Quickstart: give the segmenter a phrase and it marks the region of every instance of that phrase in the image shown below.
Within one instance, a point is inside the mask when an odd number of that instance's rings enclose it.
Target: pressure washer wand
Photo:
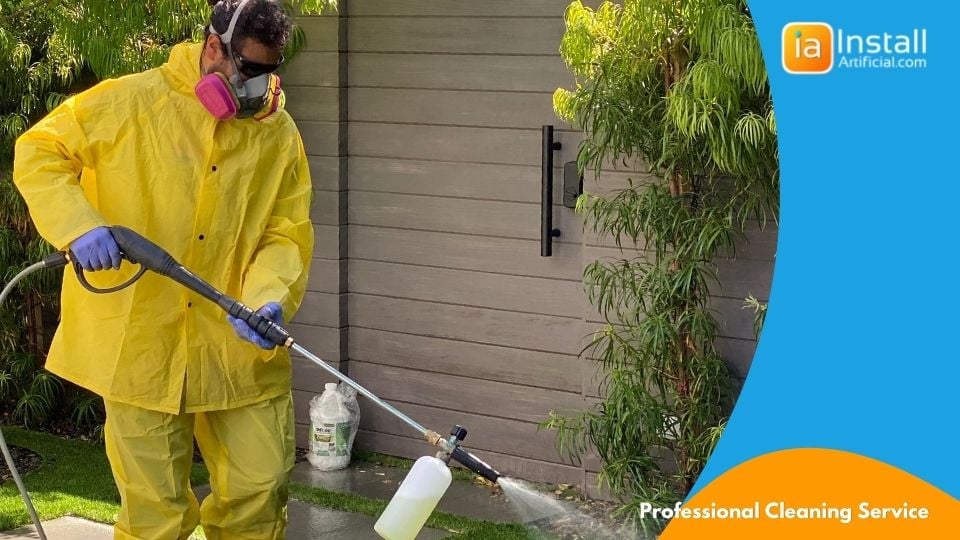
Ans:
[[[474,472],[495,483],[501,474],[472,454],[458,445],[467,432],[457,425],[450,438],[445,439],[438,433],[427,429],[356,382],[298,344],[287,330],[235,299],[221,292],[180,264],[169,254],[158,246],[130,229],[120,226],[114,226],[109,228],[126,259],[142,266],[140,273],[123,285],[105,290],[93,288],[85,279],[82,268],[75,262],[74,267],[82,285],[94,292],[103,293],[125,287],[134,281],[147,269],[170,278],[215,303],[233,317],[244,321],[261,336],[275,345],[293,349],[366,397],[416,430],[432,445],[440,447],[443,454],[457,461]]]
[[[165,251],[137,233],[124,227],[114,226],[111,231],[125,258],[146,268],[174,280],[215,303],[232,316],[244,320],[262,336],[277,345],[295,350],[365,396],[378,405],[399,418],[426,437],[429,431],[421,425],[381,399],[295,342],[291,335],[281,326],[262,316],[240,302],[221,292],[181,265]],[[82,271],[78,271],[78,276],[83,276]]]

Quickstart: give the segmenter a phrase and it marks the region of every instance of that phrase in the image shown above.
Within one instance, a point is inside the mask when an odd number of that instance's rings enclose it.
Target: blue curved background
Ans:
[[[770,75],[781,148],[782,208],[777,257],[767,319],[752,368],[727,429],[695,487],[695,491],[735,465],[771,451],[790,448],[816,447],[846,450],[887,462],[923,479],[956,497],[960,496],[960,344],[957,252],[960,247],[960,138],[957,134],[960,104],[960,35],[956,31],[960,8],[953,2],[804,1],[750,0]],[[919,70],[835,69],[825,75],[790,76],[781,66],[781,31],[787,22],[822,21],[855,33],[911,33],[915,27],[928,29],[928,68]]]

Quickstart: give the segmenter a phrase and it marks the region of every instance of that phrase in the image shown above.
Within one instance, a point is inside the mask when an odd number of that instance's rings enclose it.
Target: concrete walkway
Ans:
[[[376,518],[362,515],[316,507],[296,501],[290,501],[288,508],[289,518],[286,539],[291,540],[381,540],[373,529]],[[111,540],[113,536],[112,527],[76,517],[64,517],[42,523],[48,540]],[[31,524],[11,531],[0,532],[0,540],[36,540],[40,538]],[[433,540],[447,537],[447,532],[426,528],[417,536],[417,540]]]
[[[48,540],[107,540],[113,537],[111,526],[74,517],[64,517],[42,523]],[[13,530],[0,533],[0,540],[31,540],[40,538],[34,526],[30,525]]]
[[[408,470],[356,462],[342,471],[323,472],[315,470],[307,461],[296,465],[292,477],[293,482],[376,499],[390,500]],[[373,529],[376,518],[363,515],[317,507],[291,499],[288,508],[288,526],[286,538],[290,540],[376,540],[380,538]],[[455,479],[439,505],[439,509],[448,513],[497,522],[521,522],[512,506],[501,496],[494,496],[488,488]],[[113,527],[74,517],[64,517],[43,523],[49,540],[111,540]],[[31,540],[39,538],[32,525],[0,533],[0,540]],[[433,540],[449,536],[445,531],[425,528],[416,540]],[[195,489],[200,500],[209,494],[209,488],[204,486]]]

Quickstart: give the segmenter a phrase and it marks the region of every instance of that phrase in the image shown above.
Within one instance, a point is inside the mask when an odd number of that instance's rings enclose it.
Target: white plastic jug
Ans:
[[[431,456],[423,456],[417,460],[392,499],[374,526],[374,530],[385,540],[413,540],[422,528],[443,495],[451,483],[452,478],[448,465],[441,460]]]
[[[350,462],[352,445],[359,425],[359,408],[357,404],[355,391],[348,387],[341,391],[336,383],[326,383],[324,393],[310,401],[311,428],[310,443],[310,451],[307,457],[311,464],[319,470],[328,471],[346,468]]]

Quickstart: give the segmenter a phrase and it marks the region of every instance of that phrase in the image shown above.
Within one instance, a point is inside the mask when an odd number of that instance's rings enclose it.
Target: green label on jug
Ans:
[[[351,428],[350,422],[335,423],[313,424],[313,454],[316,456],[344,456],[348,455],[347,447]]]

